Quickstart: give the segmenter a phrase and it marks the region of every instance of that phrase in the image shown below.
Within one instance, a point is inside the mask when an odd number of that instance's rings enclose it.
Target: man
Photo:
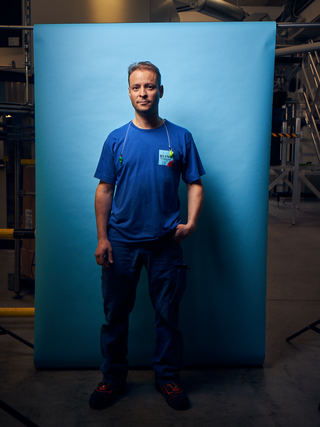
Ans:
[[[98,242],[95,254],[97,264],[102,265],[102,285],[106,323],[101,328],[101,345],[103,360],[101,368],[103,379],[91,396],[90,407],[97,409],[106,408],[125,392],[127,369],[128,318],[134,304],[136,288],[142,266],[147,268],[150,297],[155,310],[156,342],[153,363],[155,374],[156,387],[165,398],[168,404],[175,409],[189,409],[189,399],[179,383],[179,370],[181,366],[182,341],[178,326],[178,308],[185,286],[185,269],[180,242],[192,233],[195,229],[203,198],[203,188],[200,178],[204,171],[191,135],[187,130],[159,117],[158,110],[159,99],[164,95],[159,69],[148,61],[130,65],[128,72],[129,96],[135,112],[135,118],[109,135],[104,145],[95,175],[100,181],[96,189],[95,202]],[[188,220],[186,224],[181,224],[178,189],[181,174],[188,187]]]

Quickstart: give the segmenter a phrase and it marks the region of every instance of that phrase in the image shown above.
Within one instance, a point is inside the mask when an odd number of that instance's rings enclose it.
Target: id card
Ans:
[[[160,165],[167,166],[169,167],[173,165],[173,160],[171,156],[170,158],[170,151],[168,150],[159,150],[159,159],[158,164]]]

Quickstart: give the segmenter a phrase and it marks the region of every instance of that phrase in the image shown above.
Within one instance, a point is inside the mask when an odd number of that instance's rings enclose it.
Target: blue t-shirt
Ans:
[[[102,181],[115,185],[115,192],[108,224],[108,236],[114,240],[130,242],[148,241],[158,239],[173,229],[181,222],[180,213],[180,204],[178,196],[178,190],[180,175],[187,184],[196,181],[205,173],[194,142],[190,132],[166,120],[160,127],[153,129],[142,129],[137,127],[131,122],[111,132],[104,144],[99,162],[94,176]],[[174,155],[170,157],[170,146]]]

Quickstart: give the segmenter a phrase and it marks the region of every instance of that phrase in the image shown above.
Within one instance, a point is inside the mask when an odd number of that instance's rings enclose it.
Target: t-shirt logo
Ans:
[[[173,166],[174,161],[172,157],[170,157],[170,151],[168,150],[159,150],[159,160],[158,164],[161,165],[171,167]]]

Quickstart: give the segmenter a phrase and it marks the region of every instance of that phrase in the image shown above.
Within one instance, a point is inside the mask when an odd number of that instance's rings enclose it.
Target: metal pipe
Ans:
[[[20,160],[20,140],[21,134],[14,142],[15,161],[14,174],[14,191],[15,195],[14,216],[14,225],[15,229],[20,228],[20,212],[21,214],[20,205],[20,167],[21,169]],[[15,239],[15,248],[14,279],[14,290],[19,296],[20,288],[20,275],[21,253],[21,240]],[[21,118],[19,118],[20,122],[21,124]]]
[[[320,23],[278,23],[276,24],[279,29],[283,29],[298,28],[318,28],[320,27]]]
[[[33,26],[29,25],[28,27],[28,25],[24,26],[14,25],[0,25],[0,29],[10,29],[27,30],[33,30]]]
[[[317,137],[317,140],[320,141],[320,136],[319,131],[317,125],[317,124],[313,115],[311,115],[311,119],[313,126],[313,130],[312,128],[313,133],[315,133]],[[318,145],[316,145],[316,151],[319,162],[320,162],[320,151]]]
[[[295,225],[296,221],[297,210],[300,202],[300,197],[301,191],[299,177],[300,153],[300,144],[301,122],[301,118],[296,116],[295,121],[295,133],[297,134],[297,138],[295,138],[294,153],[294,159],[293,180],[292,203],[292,224]],[[299,113],[300,115],[300,110]]]
[[[309,119],[308,110],[305,110],[304,113],[305,119],[308,126],[310,130],[313,142],[317,156],[319,163],[320,161],[320,151],[317,142],[316,142],[313,130],[313,126],[312,125],[314,122],[311,123],[312,119],[314,120],[312,115],[311,112],[311,108],[310,106],[306,95],[304,91],[304,95],[308,109],[310,110],[309,113],[311,117],[311,119]],[[319,131],[316,128],[317,132]]]
[[[317,153],[318,148],[317,141],[316,143],[315,137],[311,129],[310,130],[312,139],[314,146],[316,150]],[[308,125],[308,122],[307,123]],[[310,126],[309,127],[310,129]],[[318,158],[319,160],[319,157]]]
[[[313,193],[319,200],[320,198],[320,191],[306,178],[304,174],[300,173],[300,179]]]
[[[318,87],[320,82],[320,78],[317,68],[315,64],[311,53],[309,52],[308,51],[308,56],[311,64],[312,66],[313,72],[316,77],[315,81],[316,85],[317,89]]]
[[[276,49],[275,52],[275,57],[280,56],[298,53],[301,52],[307,52],[316,50],[320,50],[320,42],[315,42],[317,43],[311,43],[298,45],[281,48]]]
[[[25,104],[29,104],[29,74],[31,66],[31,61],[32,61],[31,57],[30,46],[31,43],[30,32],[26,30],[23,31],[24,35],[24,39],[25,59]],[[31,9],[30,0],[24,0],[24,23],[26,26],[30,26],[31,22]]]
[[[1,307],[0,310],[0,317],[34,317],[35,312],[35,308],[33,307],[4,307],[6,308]]]
[[[310,82],[309,80],[307,71],[304,63],[302,63],[302,69],[303,75],[305,79],[306,85],[313,99],[313,93]],[[311,113],[311,111],[312,111],[307,97],[305,91],[303,93],[309,112]]]
[[[192,8],[204,14],[214,17],[218,19],[227,20],[242,21],[248,14],[241,8],[227,2],[223,0],[189,0],[188,3]]]
[[[320,23],[276,23],[277,28],[281,29],[300,28],[318,28],[320,27]],[[244,13],[245,13],[242,9],[221,0],[220,1],[208,0],[207,1],[203,0],[191,0],[189,1],[190,7],[191,7],[200,11],[202,10],[197,9],[197,8],[196,4],[205,3],[211,4],[215,3],[226,4],[229,6],[229,11],[231,7],[233,10],[234,8],[239,9]],[[28,30],[33,30],[33,25],[0,25],[0,30],[3,29],[7,29]],[[194,6],[192,5],[195,4]]]
[[[25,60],[25,104],[28,105],[29,103],[29,33],[28,31],[24,31],[24,40]]]

